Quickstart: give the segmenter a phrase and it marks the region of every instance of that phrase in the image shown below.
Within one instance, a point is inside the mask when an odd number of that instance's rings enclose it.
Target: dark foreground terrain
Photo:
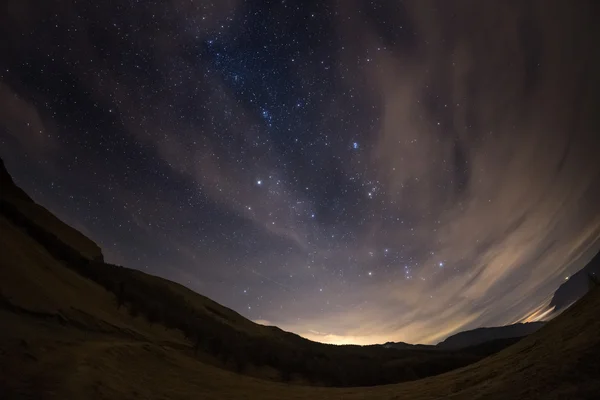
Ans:
[[[14,184],[7,173],[2,173],[0,231],[0,399],[121,399],[142,398],[165,399],[224,399],[229,398],[266,399],[371,398],[375,399],[496,398],[565,398],[593,398],[600,389],[600,290],[595,288],[565,312],[536,332],[515,344],[511,341],[451,352],[407,346],[402,349],[390,349],[379,346],[331,346],[315,343],[275,328],[255,324],[236,313],[175,283],[103,262],[101,251],[92,241],[66,225],[36,204]],[[367,387],[328,388],[323,386],[364,386],[392,382],[401,383]],[[497,354],[488,355],[512,344]]]

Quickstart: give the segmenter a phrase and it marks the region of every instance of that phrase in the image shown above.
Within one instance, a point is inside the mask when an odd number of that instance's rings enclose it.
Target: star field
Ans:
[[[55,0],[42,3],[10,1],[0,20],[0,31],[13,40],[0,46],[0,153],[19,184],[58,216],[99,243],[107,260],[179,282],[256,321],[277,325],[315,340],[338,343],[435,342],[458,330],[527,319],[544,311],[552,292],[598,246],[600,235],[600,165],[598,161],[598,55],[593,42],[595,3],[493,4],[465,1],[242,1],[175,0],[118,3]]]

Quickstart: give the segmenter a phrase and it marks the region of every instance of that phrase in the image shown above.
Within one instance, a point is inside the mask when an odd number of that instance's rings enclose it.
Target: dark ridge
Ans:
[[[546,322],[541,322],[521,323],[498,327],[484,327],[458,333],[449,337],[443,341],[437,344],[438,349],[453,350],[461,349],[500,339],[521,338],[533,333],[542,327]]]
[[[550,307],[554,307],[554,311],[561,311],[568,307],[587,293],[590,287],[590,276],[600,277],[600,253],[597,253],[589,263],[579,271],[571,276],[556,290],[550,303]]]
[[[299,336],[275,328],[259,330],[259,325],[252,323],[231,310],[212,302],[199,308],[174,289],[178,286],[166,280],[123,267],[89,259],[32,219],[22,209],[2,197],[0,211],[3,216],[33,239],[65,267],[98,284],[114,296],[115,307],[125,309],[131,317],[143,317],[152,325],[162,325],[168,330],[179,330],[188,341],[190,352],[207,354],[219,362],[220,367],[233,370],[239,373],[246,373],[248,369],[267,366],[277,371],[279,375],[275,380],[290,381],[295,377],[312,385],[349,387],[354,386],[369,386],[413,380],[443,373],[479,361],[483,356],[470,352],[448,352],[415,346],[402,350],[380,346],[338,346],[312,342]],[[77,326],[67,319],[58,317],[62,324]],[[245,326],[252,326],[255,333],[245,331]],[[7,307],[11,311],[15,311],[14,307]],[[43,315],[44,320],[50,316]]]

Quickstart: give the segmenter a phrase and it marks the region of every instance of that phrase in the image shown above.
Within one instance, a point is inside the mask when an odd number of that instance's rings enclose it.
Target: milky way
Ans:
[[[540,318],[555,288],[597,250],[600,235],[599,84],[600,59],[597,44],[597,2],[365,1],[139,1],[117,2],[8,0],[0,13],[0,122],[0,153],[17,182],[37,201],[99,243],[108,261],[175,280],[261,323],[273,324],[315,340],[337,343],[374,343],[388,340],[433,343],[458,330]]]

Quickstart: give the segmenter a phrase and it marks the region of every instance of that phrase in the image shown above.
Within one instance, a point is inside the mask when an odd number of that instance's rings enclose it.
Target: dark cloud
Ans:
[[[455,331],[484,324],[503,324],[542,314],[552,291],[579,266],[573,263],[595,246],[600,233],[598,139],[598,54],[594,45],[596,3],[504,2],[491,5],[475,1],[228,2],[180,1],[127,4],[57,1],[42,4],[11,1],[0,19],[0,33],[14,39],[1,45],[0,103],[2,155],[18,180],[39,201],[98,241],[110,260],[177,280],[250,317],[324,341],[368,343],[392,340],[434,342]]]

